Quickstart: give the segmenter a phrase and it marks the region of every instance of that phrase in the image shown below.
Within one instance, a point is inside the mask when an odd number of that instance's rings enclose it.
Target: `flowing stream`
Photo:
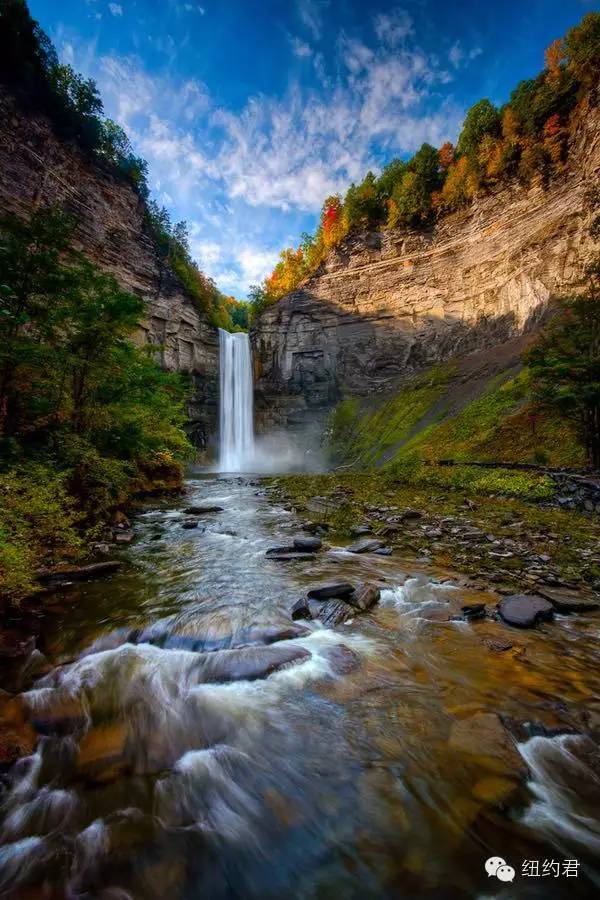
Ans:
[[[600,725],[600,615],[564,617],[538,631],[516,634],[490,618],[468,623],[458,616],[465,602],[496,602],[486,591],[472,591],[449,573],[428,570],[398,558],[348,553],[343,547],[327,546],[307,559],[271,559],[265,552],[303,532],[297,513],[270,502],[259,482],[248,477],[219,477],[198,471],[187,480],[185,499],[155,502],[137,517],[135,542],[126,553],[126,566],[109,580],[73,587],[52,600],[59,624],[43,628],[42,649],[48,662],[33,683],[23,675],[22,707],[38,736],[35,752],[9,772],[1,808],[0,893],[11,898],[100,898],[104,900],[179,900],[363,898],[588,897],[600,886],[600,765],[597,739]],[[221,470],[246,471],[254,457],[251,360],[247,335],[221,333]],[[291,620],[290,607],[312,585],[331,580],[374,582],[381,590],[381,603],[335,628]],[[568,859],[580,867],[576,877],[532,879],[520,875],[523,862]],[[516,872],[513,883],[488,878],[484,861],[500,855]]]
[[[491,600],[453,579],[392,557],[350,554],[339,546],[316,554],[313,559],[282,562],[265,558],[265,550],[301,532],[295,513],[269,502],[258,482],[196,473],[180,502],[157,502],[139,515],[127,566],[109,580],[76,586],[54,601],[66,609],[60,627],[45,629],[43,649],[52,666],[22,695],[40,738],[33,756],[20,761],[11,774],[2,807],[0,885],[9,897],[192,898],[590,897],[598,889],[598,749],[591,736],[597,728],[600,696],[599,618],[591,614],[560,619],[536,632],[515,632],[490,619],[469,623],[448,620],[466,602]],[[371,580],[383,587],[378,607],[334,629],[290,621],[289,607],[309,585],[333,578]],[[578,878],[536,880],[520,876],[522,860],[576,858],[582,866]],[[521,750],[507,755],[485,736],[486,714],[500,712]],[[487,878],[483,862],[490,856],[502,856],[518,871],[513,885]],[[223,508],[201,516],[195,529],[184,528],[190,503]],[[494,653],[485,640],[511,637],[517,647]],[[274,653],[283,667],[269,674],[260,668]],[[485,725],[468,737],[473,718]]]

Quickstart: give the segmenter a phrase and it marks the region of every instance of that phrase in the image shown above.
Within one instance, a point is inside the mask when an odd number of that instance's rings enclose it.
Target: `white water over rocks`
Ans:
[[[225,472],[239,472],[252,470],[255,455],[253,419],[253,381],[249,338],[247,333],[232,333],[219,329],[220,351],[220,448],[219,469]]]

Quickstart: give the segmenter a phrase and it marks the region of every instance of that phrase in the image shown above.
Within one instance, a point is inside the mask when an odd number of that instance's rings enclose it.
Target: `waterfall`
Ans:
[[[253,381],[249,338],[247,333],[232,333],[219,329],[220,353],[220,450],[219,467],[222,472],[240,472],[252,467],[254,459],[253,400]]]

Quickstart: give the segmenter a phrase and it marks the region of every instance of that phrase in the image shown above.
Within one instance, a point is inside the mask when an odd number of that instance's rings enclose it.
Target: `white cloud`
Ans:
[[[459,40],[452,45],[448,54],[448,59],[455,69],[459,68],[463,62],[468,62],[478,57],[483,52],[481,47],[477,46],[467,51],[464,50]]]
[[[324,9],[329,5],[327,0],[298,0],[297,8],[300,19],[303,24],[310,32],[315,40],[321,40],[323,23],[322,19]]]
[[[309,44],[294,36],[290,36],[289,38],[293,54],[299,58],[306,58],[312,56],[312,50]]]
[[[121,17],[123,14],[123,9],[121,5],[116,3],[112,2],[108,4],[108,8],[111,14],[116,17]]]
[[[376,34],[380,41],[392,47],[396,46],[414,32],[413,21],[408,12],[400,8],[397,8],[389,14],[380,14],[375,17],[374,22],[374,29]]]
[[[199,5],[197,7],[197,11],[198,11],[200,15],[204,16],[205,14],[205,8]]]

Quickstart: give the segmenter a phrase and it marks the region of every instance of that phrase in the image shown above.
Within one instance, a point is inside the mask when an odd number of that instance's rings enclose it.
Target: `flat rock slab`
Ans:
[[[346,602],[360,612],[366,611],[373,607],[380,599],[380,589],[374,585],[366,583],[367,584],[358,585],[352,594],[348,595]]]
[[[311,657],[310,652],[302,647],[278,644],[260,647],[248,647],[240,649],[225,650],[218,653],[205,654],[198,663],[198,672],[202,683],[223,683],[235,681],[251,681],[264,678],[276,671],[293,663],[305,661]]]
[[[345,598],[354,592],[354,586],[348,582],[334,581],[330,582],[323,582],[322,584],[313,586],[308,590],[307,595],[309,599],[323,600],[333,598]]]
[[[374,553],[377,555],[384,556],[388,556],[392,555],[393,551],[393,549],[387,546],[383,546],[375,550]]]
[[[585,594],[578,591],[561,588],[540,587],[538,590],[540,595],[551,603],[555,609],[563,613],[591,611],[600,607],[600,598]]]
[[[498,605],[498,611],[503,621],[514,627],[525,628],[532,628],[540,621],[549,621],[553,618],[554,608],[550,602],[542,597],[537,595],[518,594],[502,598]]]
[[[365,538],[355,542],[346,548],[348,552],[360,554],[360,553],[373,552],[383,547],[384,546],[383,542],[376,539]]]
[[[122,562],[118,560],[109,560],[82,566],[64,568],[57,570],[41,570],[38,574],[38,580],[45,583],[52,583],[64,581],[76,581],[87,580],[106,575],[112,573],[122,566]]]
[[[518,775],[524,770],[525,766],[522,758],[500,719],[495,713],[479,713],[472,717],[454,722],[451,729],[448,748],[465,756],[482,757],[488,757],[488,767],[495,771],[509,772]]]
[[[205,505],[203,506],[191,506],[185,509],[184,513],[188,515],[200,515],[209,513],[213,513],[223,511],[223,507],[216,505]]]
[[[293,539],[293,546],[295,550],[314,553],[322,548],[322,541],[316,537],[298,537]]]
[[[199,653],[205,653],[223,650],[240,649],[254,646],[259,647],[304,637],[310,633],[309,629],[301,625],[282,626],[252,626],[233,633],[223,635],[219,637],[203,635],[169,633],[165,632],[153,634],[141,634],[137,643],[150,643],[165,649],[176,649]]]
[[[340,624],[354,616],[356,612],[350,605],[342,600],[336,599],[331,599],[324,601],[311,600],[308,601],[312,619],[317,619],[325,625],[331,626]]]

